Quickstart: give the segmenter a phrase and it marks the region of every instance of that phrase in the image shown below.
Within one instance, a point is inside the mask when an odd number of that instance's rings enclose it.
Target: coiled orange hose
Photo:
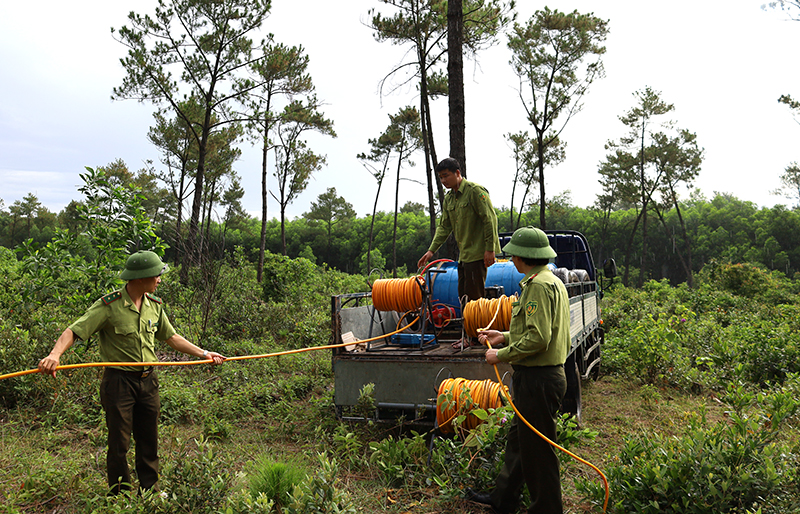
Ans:
[[[496,330],[504,331],[509,330],[512,310],[512,304],[515,298],[503,295],[499,298],[491,299],[482,298],[470,301],[465,305],[463,315],[463,325],[465,333],[471,337],[477,337],[479,327],[490,326],[494,326]]]
[[[383,312],[390,311],[403,312],[415,310],[420,310],[422,303],[422,293],[425,283],[424,277],[420,276],[403,279],[380,279],[375,281],[372,286],[372,299],[374,307],[378,310]]]
[[[480,408],[486,409],[493,408],[499,408],[502,404],[500,393],[501,384],[490,379],[482,380],[467,380],[463,378],[448,378],[441,383],[438,390],[436,414],[438,426],[443,433],[449,433],[453,431],[452,420],[465,409],[469,410],[476,405]],[[468,414],[462,426],[468,430],[476,428],[483,421],[472,414]],[[452,401],[446,401],[447,396],[451,397]],[[504,384],[503,387],[507,393],[508,389]]]

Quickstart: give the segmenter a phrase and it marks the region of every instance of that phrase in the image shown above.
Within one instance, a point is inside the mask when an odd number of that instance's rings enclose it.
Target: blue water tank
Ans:
[[[456,316],[461,317],[460,303],[458,297],[458,275],[456,262],[446,262],[436,269],[441,271],[431,273],[431,300],[433,304],[441,303],[453,307],[456,311]],[[508,261],[502,261],[494,264],[487,269],[487,277],[485,285],[489,287],[500,286],[504,287],[504,294],[510,296],[520,292],[519,282],[524,275],[518,272],[513,264]]]
[[[457,262],[443,262],[431,269],[431,283],[428,285],[431,292],[431,300],[432,304],[444,304],[454,308],[456,312],[457,318],[461,316],[460,304],[458,300],[458,283]]]
[[[486,287],[497,286],[503,286],[505,296],[511,296],[516,293],[519,294],[521,290],[519,283],[525,275],[518,271],[512,262],[508,261],[498,261],[487,269]]]

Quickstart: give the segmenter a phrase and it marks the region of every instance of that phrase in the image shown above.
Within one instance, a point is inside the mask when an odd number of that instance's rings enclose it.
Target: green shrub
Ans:
[[[168,425],[185,423],[200,419],[200,405],[196,389],[188,386],[182,381],[177,373],[166,372],[159,374],[161,409],[160,416],[161,422]]]
[[[140,513],[155,514],[170,514],[179,512],[170,505],[168,499],[161,496],[157,490],[137,491],[124,491],[120,494],[111,496],[97,494],[86,500],[82,512],[91,512],[91,514],[136,514]]]
[[[175,445],[166,457],[160,483],[161,489],[167,493],[169,512],[190,512],[194,514],[215,514],[221,510],[231,486],[232,477],[229,470],[229,464],[221,459],[215,452],[212,443],[200,439],[186,442],[174,441]]]
[[[33,369],[38,360],[46,356],[46,354],[37,354],[38,347],[32,342],[28,331],[0,319],[0,364],[0,373],[4,374]],[[44,377],[35,374],[0,380],[0,401],[5,408],[13,408],[22,400],[32,398],[38,394],[37,390],[40,382]]]
[[[263,494],[260,494],[254,498],[246,491],[239,491],[229,496],[226,501],[226,505],[223,514],[270,514],[274,512],[275,507],[273,502]]]
[[[347,466],[348,471],[352,471],[360,468],[364,465],[364,445],[354,432],[348,430],[346,425],[340,423],[335,426],[332,443],[332,448],[335,453]]]
[[[294,374],[280,378],[275,386],[276,392],[288,399],[305,399],[314,388],[315,384],[315,378],[307,374]]]
[[[606,470],[611,489],[612,512],[652,514],[660,513],[713,514],[724,512],[738,512],[763,507],[765,512],[784,512],[781,508],[767,505],[765,498],[781,498],[795,480],[794,456],[777,441],[780,422],[797,412],[797,400],[787,391],[757,397],[740,386],[731,386],[725,399],[731,406],[730,421],[709,422],[704,411],[687,416],[685,428],[680,436],[668,437],[649,432],[626,441],[618,458]],[[599,483],[577,480],[576,487],[598,505],[602,504],[603,490]],[[754,403],[759,404],[754,412],[746,413]]]
[[[203,421],[203,434],[204,438],[210,441],[224,441],[228,440],[234,429],[232,424],[225,419],[219,419],[214,413],[209,415],[205,415]]]
[[[748,324],[737,325],[736,336],[739,351],[735,361],[743,364],[744,378],[755,384],[759,384],[768,382],[781,383],[785,380],[787,374],[800,372],[800,334],[787,324],[776,323],[772,320],[761,320]]]
[[[435,439],[432,446],[430,471],[426,481],[431,481],[437,485],[442,496],[451,499],[463,496],[463,488],[470,487],[476,490],[485,490],[490,489],[502,466],[508,428],[514,414],[512,407],[503,407],[496,409],[475,409],[471,412],[484,421],[470,432],[457,430],[454,437]],[[454,421],[457,425],[463,422],[466,418],[460,415]]]
[[[675,316],[655,317],[649,313],[646,317],[631,325],[629,329],[620,335],[608,336],[605,348],[603,365],[606,371],[637,379],[645,384],[666,384],[684,386],[683,381],[690,366],[689,352],[682,342],[683,325],[688,322],[687,318]]]
[[[370,442],[369,446],[371,453],[369,461],[379,470],[386,486],[395,487],[403,485],[410,486],[423,482],[426,476],[428,455],[427,447],[424,437],[417,432],[411,431],[411,437],[396,438],[390,436],[383,440]]]
[[[338,465],[335,459],[330,459],[324,454],[317,454],[320,468],[316,473],[309,476],[294,488],[285,512],[289,514],[355,514],[356,510],[350,498],[345,492],[338,488]]]
[[[66,478],[64,469],[46,469],[33,471],[24,479],[18,499],[19,502],[25,504],[52,501],[52,498],[63,492],[63,488]]]
[[[769,271],[758,265],[750,263],[720,263],[713,260],[702,269],[699,280],[739,296],[767,300],[770,304],[789,303],[794,303],[792,284],[780,271]]]

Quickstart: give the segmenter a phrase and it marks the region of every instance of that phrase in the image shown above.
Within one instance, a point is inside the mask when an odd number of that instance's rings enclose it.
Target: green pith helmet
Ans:
[[[541,230],[531,226],[516,229],[513,234],[509,243],[503,247],[503,252],[515,256],[531,259],[552,259],[557,256],[556,252],[551,248],[547,235]]]
[[[157,254],[151,251],[138,251],[127,258],[124,271],[120,274],[120,278],[124,280],[132,280],[144,278],[149,278],[158,276],[167,271],[168,267],[165,263],[163,263]]]

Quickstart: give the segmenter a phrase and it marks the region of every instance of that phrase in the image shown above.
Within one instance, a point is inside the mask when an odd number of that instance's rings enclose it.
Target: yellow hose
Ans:
[[[266,354],[256,355],[238,356],[225,358],[225,362],[230,361],[248,360],[279,356],[327,349],[339,348],[359,343],[368,342],[385,338],[405,330],[414,324],[419,319],[418,317],[409,324],[393,332],[379,336],[354,342],[297,349]],[[213,363],[213,359],[206,359],[202,360],[189,361],[129,362],[99,362],[64,365],[57,366],[55,370],[61,370],[83,368],[115,366],[143,367],[160,366],[187,366],[208,363]],[[41,372],[38,368],[26,370],[2,375],[0,375],[0,380]]]
[[[437,401],[436,417],[439,428],[443,433],[451,433],[454,429],[451,422],[466,405],[462,405],[462,395],[464,391],[469,391],[469,396],[474,403],[485,409],[492,408],[498,408],[502,405],[499,392],[501,384],[489,379],[483,380],[467,380],[463,378],[447,378],[440,384],[437,394],[437,399],[448,392],[452,392],[453,402],[447,405]],[[483,421],[469,413],[463,424],[464,429],[471,430],[477,427]],[[507,386],[503,386],[507,390]]]
[[[493,299],[482,298],[470,301],[464,306],[463,319],[464,332],[471,337],[477,337],[479,327],[484,326],[492,326],[496,320],[496,329],[501,331],[508,330],[510,325],[513,297],[503,296]]]

